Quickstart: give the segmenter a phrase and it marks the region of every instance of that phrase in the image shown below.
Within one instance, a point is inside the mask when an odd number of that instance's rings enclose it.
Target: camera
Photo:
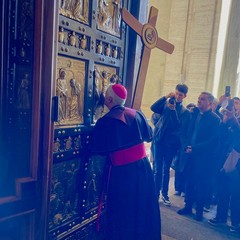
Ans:
[[[171,97],[168,99],[168,103],[174,105],[176,102],[176,98],[175,97]]]

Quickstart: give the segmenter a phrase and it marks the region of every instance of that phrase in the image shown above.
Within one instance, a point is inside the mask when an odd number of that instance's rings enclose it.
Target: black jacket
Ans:
[[[151,107],[151,109],[154,113],[154,115],[158,114],[158,119],[155,123],[154,134],[154,141],[163,143],[166,145],[171,145],[171,147],[179,148],[183,141],[184,142],[185,142],[184,137],[186,134],[184,134],[185,130],[183,130],[187,124],[188,120],[189,122],[190,112],[181,104],[183,103],[177,103],[176,106],[176,110],[172,110],[167,107],[166,105],[166,101],[167,101],[166,97],[162,97],[154,103]]]
[[[214,159],[218,142],[219,129],[220,119],[217,115],[210,110],[202,114],[201,118],[198,123],[196,132],[195,133],[196,126],[196,122],[199,116],[200,112],[198,108],[194,108],[191,114],[191,119],[189,125],[187,133],[187,140],[186,144],[183,149],[188,146],[192,146],[192,153],[188,154],[182,153],[185,157],[185,161],[182,161],[181,169],[185,168],[186,164],[190,163],[192,164],[201,171],[212,172],[216,164]],[[194,142],[193,141],[193,135],[195,135]]]

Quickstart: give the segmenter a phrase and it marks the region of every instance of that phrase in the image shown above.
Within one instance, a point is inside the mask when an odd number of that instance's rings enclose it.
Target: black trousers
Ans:
[[[228,212],[229,207],[230,207],[231,213],[231,223],[233,226],[237,226],[240,222],[240,207],[239,203],[240,195],[240,179],[239,175],[237,171],[227,174],[224,172],[219,172],[217,180],[217,189],[219,200],[218,199],[217,213],[216,218],[222,221],[226,221],[227,220]]]
[[[170,173],[170,169],[174,155],[177,154],[175,150],[170,148],[163,144],[157,143],[159,142],[154,142],[152,146],[152,151],[154,162],[153,160],[154,174],[154,179],[156,191],[157,195],[159,196],[161,190],[163,196],[167,196],[168,195],[169,185]]]
[[[211,179],[211,173],[210,171],[206,171],[204,167],[193,163],[192,159],[189,159],[189,163],[187,165],[185,169],[186,183],[185,202],[185,206],[188,208],[192,208],[193,204],[196,203],[196,210],[197,214],[202,214],[203,212],[203,208],[207,198],[207,196],[210,190],[209,190]]]
[[[174,184],[175,190],[182,193],[183,191],[185,194],[186,179],[185,174],[177,169],[175,171],[175,175]]]

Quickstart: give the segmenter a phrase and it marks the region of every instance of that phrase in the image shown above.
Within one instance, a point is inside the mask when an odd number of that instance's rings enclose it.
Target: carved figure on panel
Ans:
[[[104,104],[106,89],[108,88],[109,84],[114,84],[118,82],[119,80],[117,75],[116,74],[116,69],[112,68],[104,67],[100,65],[95,65],[94,68],[94,96],[93,115],[93,120],[94,122],[101,117],[108,111],[105,107]]]
[[[75,4],[75,6],[73,10],[73,12],[74,16],[78,19],[84,19],[83,14],[83,0],[77,0]]]
[[[63,219],[62,211],[64,204],[63,197],[64,195],[63,190],[63,186],[59,180],[60,179],[54,178],[52,182],[52,192],[50,198],[50,218],[52,222],[52,224],[56,225],[61,223]]]
[[[95,166],[93,165],[97,162],[94,162],[91,158],[90,161],[88,163],[87,183],[87,199],[86,205],[88,209],[94,207],[96,204],[98,196],[97,191],[97,174],[95,170]]]
[[[58,63],[57,63],[59,71],[59,78],[57,79],[56,92],[57,96],[59,96],[59,121],[54,125],[62,125],[79,124],[83,123],[84,101],[84,95],[85,67],[85,63],[82,61],[76,61],[76,60],[64,57],[58,57]]]
[[[118,57],[118,51],[116,46],[113,51],[113,57],[116,58]]]
[[[63,44],[64,40],[65,35],[64,30],[62,26],[59,30],[58,35],[58,40],[61,44],[62,42]]]
[[[98,196],[97,195],[97,191],[96,178],[96,174],[93,172],[91,176],[92,176],[92,178],[89,182],[88,187],[88,192],[87,190],[88,195],[87,199],[88,201],[88,205],[89,203],[90,207],[94,207],[95,204],[96,206],[96,201]]]
[[[121,15],[120,10],[121,6],[121,2],[118,0],[114,0],[112,1],[113,5],[113,14],[112,19],[113,17],[112,26],[112,27],[115,31],[116,32],[120,33],[118,32],[120,32],[120,27]]]
[[[109,43],[106,48],[105,54],[107,55],[105,56],[110,56],[111,52],[111,48]]]
[[[33,4],[29,1],[23,1],[21,5],[19,6],[20,8],[20,16],[19,21],[20,29],[19,27],[20,33],[20,38],[22,39],[26,39],[30,40],[31,38],[33,24],[34,20],[33,13]]]
[[[70,80],[71,94],[70,104],[69,109],[69,118],[79,118],[81,117],[80,104],[80,98],[81,88],[80,84],[76,82],[76,78],[75,80],[74,78]]]
[[[103,76],[102,81],[102,92],[104,96],[105,96],[107,88],[108,88],[109,84],[109,78],[111,74],[110,73],[106,73],[108,72],[104,70],[102,72],[102,78]]]
[[[71,46],[75,46],[76,44],[76,33],[74,32],[73,31],[69,38],[69,42]]]
[[[89,2],[89,1],[90,0],[62,0],[61,3],[60,13],[65,16],[72,18],[81,22],[88,23]]]
[[[98,3],[98,28],[108,33],[112,34],[116,36],[120,36],[121,13],[120,11],[121,7],[121,0],[99,0]]]
[[[94,106],[93,110],[94,116],[94,122],[100,117],[101,117],[103,112],[104,106],[104,96],[102,90],[102,85],[103,79],[100,72],[99,68],[95,66],[95,72],[94,70],[95,75],[94,88]],[[99,88],[101,87],[101,89]],[[100,85],[101,83],[101,86]]]
[[[76,211],[75,211],[77,206],[75,206],[76,189],[78,188],[76,186],[77,182],[77,178],[78,168],[76,164],[72,162],[66,172],[67,188],[65,194],[66,199],[65,210],[66,211],[71,214],[71,215],[76,213]],[[69,210],[66,209],[67,207],[68,209]]]
[[[81,148],[81,137],[79,134],[79,136],[74,138],[74,149],[78,150],[79,149]]]
[[[55,152],[59,152],[60,150],[60,139],[58,138],[54,141],[53,150]]]
[[[64,140],[65,144],[65,150],[70,150],[72,147],[72,138],[69,136],[68,138]]]
[[[99,0],[99,4],[98,7],[99,5],[98,19],[102,26],[109,26],[110,24],[111,18],[109,10],[109,5],[106,0]]]
[[[87,45],[87,40],[86,35],[83,35],[83,36],[80,41],[80,47],[85,50]]]
[[[101,40],[97,46],[97,52],[98,54],[102,54],[103,50],[103,45]]]
[[[26,57],[26,52],[25,48],[21,47],[19,51],[19,56],[23,58]]]
[[[30,108],[30,104],[29,89],[29,74],[25,72],[24,77],[21,81],[18,90],[18,104],[19,108],[24,109],[28,109]]]
[[[61,8],[65,10],[69,10],[70,11],[72,7],[71,8],[72,4],[72,0],[62,0],[61,3]]]
[[[87,193],[86,204],[86,208],[89,209],[97,206],[98,201],[99,203],[99,198],[102,192],[102,183],[101,178],[102,180],[103,172],[104,168],[106,159],[105,156],[101,157],[100,156],[96,156],[89,159],[88,165],[87,180],[87,189],[88,189]],[[105,199],[105,196],[103,196],[104,198],[102,199],[104,203]]]
[[[71,161],[58,164],[54,166],[53,171],[52,183],[50,201],[50,217],[49,222],[50,228],[54,228],[57,225],[67,221],[71,218],[78,212],[78,208],[79,196],[77,185],[78,184],[79,164],[76,159],[76,161]]]
[[[67,116],[66,112],[67,108],[67,83],[65,78],[66,76],[66,70],[61,68],[59,71],[59,78],[57,80],[57,86],[56,95],[60,97],[59,106],[59,119],[60,121],[66,118]]]

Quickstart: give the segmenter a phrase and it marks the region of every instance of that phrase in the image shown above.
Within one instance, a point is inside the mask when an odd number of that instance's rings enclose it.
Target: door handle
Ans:
[[[52,121],[54,122],[58,122],[59,120],[59,96],[54,96],[52,99]]]

